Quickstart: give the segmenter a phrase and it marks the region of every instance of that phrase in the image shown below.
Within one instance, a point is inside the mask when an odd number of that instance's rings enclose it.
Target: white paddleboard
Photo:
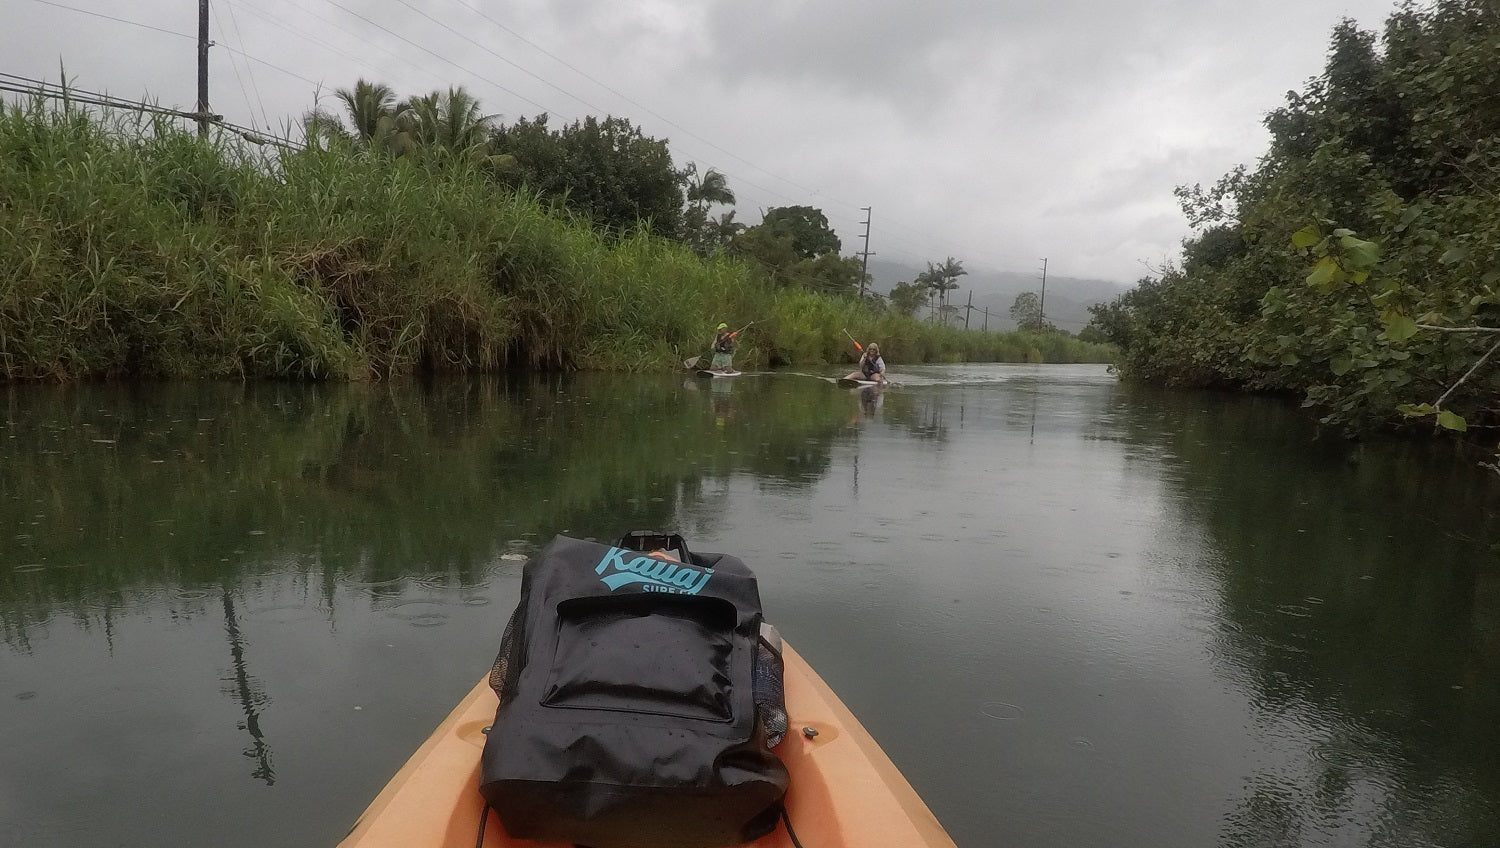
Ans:
[[[742,372],[736,370],[734,371],[722,372],[709,369],[700,369],[697,373],[701,376],[711,377],[715,378],[732,377],[740,376]]]
[[[853,379],[845,377],[837,379],[837,385],[848,388],[866,387],[870,387],[882,385],[880,382],[867,380]]]

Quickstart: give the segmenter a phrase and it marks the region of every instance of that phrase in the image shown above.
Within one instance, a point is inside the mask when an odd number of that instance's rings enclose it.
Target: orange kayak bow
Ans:
[[[955,848],[953,841],[882,749],[813,669],[789,645],[784,647],[786,701],[791,730],[776,751],[792,776],[785,800],[786,813],[799,842],[812,848]],[[486,678],[481,680],[398,772],[364,812],[339,848],[470,848],[475,845],[485,807],[478,789],[481,751],[498,702]],[[485,826],[484,847],[527,846],[531,848],[570,848],[563,844],[510,839],[492,811]],[[754,848],[795,848],[784,823],[773,832],[748,845]]]

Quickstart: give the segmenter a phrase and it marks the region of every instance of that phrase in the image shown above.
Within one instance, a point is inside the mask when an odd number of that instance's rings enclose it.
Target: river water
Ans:
[[[1096,366],[955,366],[906,369],[884,393],[846,391],[813,376],[779,373],[718,380],[580,375],[365,386],[186,384],[0,388],[0,846],[330,846],[464,692],[487,670],[517,595],[523,559],[556,533],[607,539],[634,527],[681,529],[698,549],[735,552],[757,571],[768,616],[863,720],[962,848],[1202,848],[1206,846],[1475,846],[1500,844],[1500,490],[1500,479],[1451,449],[1401,444],[1344,444],[1278,401],[1130,389]]]

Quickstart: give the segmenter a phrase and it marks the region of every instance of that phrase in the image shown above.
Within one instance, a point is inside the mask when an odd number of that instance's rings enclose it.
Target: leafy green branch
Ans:
[[[1329,294],[1342,287],[1365,284],[1380,268],[1380,247],[1373,242],[1360,239],[1349,229],[1339,228],[1326,235],[1316,223],[1298,231],[1291,236],[1292,246],[1315,262],[1306,279],[1306,284],[1324,294]],[[1500,334],[1500,328],[1471,324],[1456,326],[1435,323],[1445,317],[1434,311],[1426,312],[1420,321],[1409,316],[1409,308],[1419,293],[1399,279],[1385,279],[1369,299],[1371,303],[1380,308],[1380,321],[1384,328],[1381,338],[1393,342],[1404,342],[1422,331],[1457,334]],[[1408,418],[1434,417],[1435,427],[1457,432],[1467,432],[1469,424],[1465,417],[1445,407],[1446,403],[1500,352],[1500,341],[1496,341],[1432,403],[1407,403],[1398,405],[1395,410]],[[1341,376],[1359,363],[1348,357],[1334,357],[1329,364],[1335,375]],[[1466,252],[1461,248],[1449,248],[1438,261],[1443,265],[1464,259]],[[1477,295],[1470,300],[1470,309],[1481,308],[1493,299],[1487,295]]]

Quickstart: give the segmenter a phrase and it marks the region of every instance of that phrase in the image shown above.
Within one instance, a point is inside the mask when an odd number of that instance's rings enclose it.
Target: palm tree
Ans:
[[[736,236],[746,229],[745,225],[735,221],[735,209],[722,214],[716,219],[711,219],[709,223],[710,233],[718,244],[727,244]]]
[[[427,95],[413,98],[402,104],[398,112],[407,122],[418,143],[423,147],[440,148],[452,153],[461,154],[487,150],[493,125],[499,115],[485,115],[478,100],[460,85],[450,88],[445,92],[435,91]]]
[[[732,209],[716,218],[709,217],[708,209],[713,205],[734,205],[735,195],[728,185],[724,174],[710,167],[699,176],[697,164],[691,161],[679,175],[686,187],[685,198],[689,205],[683,216],[685,240],[699,255],[705,255],[728,244],[745,226],[733,221],[735,213]]]
[[[351,136],[337,115],[322,108],[315,108],[302,116],[303,127],[307,143],[311,146],[324,146],[334,142],[351,140]]]
[[[941,304],[940,311],[943,316],[943,322],[946,327],[948,315],[957,311],[948,305],[948,292],[958,288],[957,278],[967,274],[961,262],[950,256],[941,265],[929,262],[927,271],[918,277],[918,282],[924,282],[939,295]]]
[[[348,116],[351,135],[367,145],[381,132],[381,118],[394,118],[398,111],[395,93],[388,85],[358,79],[353,89],[337,89],[335,95],[343,103]]]
[[[367,148],[383,147],[398,155],[406,151],[410,141],[402,136],[400,116],[401,105],[396,102],[395,94],[389,86],[360,79],[352,88],[336,89],[335,97],[343,106],[344,118],[320,106],[303,115],[303,125],[309,144],[348,142]]]
[[[696,163],[689,163],[686,171],[687,179],[686,200],[698,209],[705,211],[710,205],[733,205],[736,199],[733,191],[729,188],[724,174],[712,168],[708,169],[699,177]]]

